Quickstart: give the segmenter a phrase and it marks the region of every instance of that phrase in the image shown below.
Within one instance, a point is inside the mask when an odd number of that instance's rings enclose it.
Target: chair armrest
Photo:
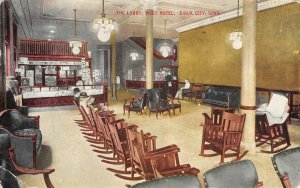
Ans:
[[[281,176],[280,178],[285,187],[286,188],[292,188],[288,175],[283,175],[285,176]]]
[[[16,159],[16,155],[15,150],[14,148],[10,148],[9,151],[9,156],[11,160],[14,167],[15,167],[16,171],[27,174],[31,174],[35,175],[38,174],[43,174],[46,186],[48,187],[46,188],[54,188],[53,183],[52,185],[51,181],[49,177],[49,173],[50,174],[56,170],[52,169],[45,169],[41,170],[37,169],[29,168],[22,166],[21,165],[17,163]]]
[[[206,113],[202,113],[205,119],[205,122],[208,121],[210,122],[210,125],[212,120],[211,117],[208,117],[210,116]]]
[[[145,155],[145,159],[152,159],[163,158],[167,155],[174,154],[180,152],[180,150],[177,146],[177,148],[171,148],[164,150],[156,151],[156,150],[149,152],[148,151]],[[162,149],[161,147],[160,149]]]
[[[259,183],[258,181],[255,188],[263,188],[263,182],[259,181]]]
[[[138,126],[134,124],[133,125],[129,125],[128,128],[128,129],[132,130],[137,131]]]
[[[39,115],[35,116],[27,116],[30,118],[34,118],[34,119],[36,122],[36,128],[39,129],[39,125],[40,117]]]
[[[162,153],[176,150],[177,151],[179,152],[180,151],[180,147],[179,149],[178,146],[174,144],[167,146],[157,149],[150,151],[146,152],[150,155],[153,154],[157,153],[155,154]]]

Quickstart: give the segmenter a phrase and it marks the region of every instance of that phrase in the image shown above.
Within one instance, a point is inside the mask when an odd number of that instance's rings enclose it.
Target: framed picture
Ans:
[[[25,78],[27,77],[21,79],[21,85],[24,86],[29,86],[30,80],[30,78]]]

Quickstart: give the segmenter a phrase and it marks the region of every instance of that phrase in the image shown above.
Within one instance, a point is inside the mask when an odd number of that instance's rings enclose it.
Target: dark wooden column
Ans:
[[[6,55],[4,52],[5,47],[5,43],[4,41],[6,24],[5,23],[6,19],[5,11],[5,7],[4,3],[0,3],[0,111],[4,110],[6,107],[6,84],[5,67],[5,63]]]

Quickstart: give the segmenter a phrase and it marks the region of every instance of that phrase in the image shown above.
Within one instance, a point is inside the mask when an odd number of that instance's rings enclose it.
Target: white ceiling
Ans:
[[[102,11],[102,0],[11,0],[16,11],[20,21],[20,25],[19,29],[21,37],[40,39],[68,40],[74,38],[74,14],[73,9],[77,9],[77,34],[81,40],[97,40],[96,36],[97,32],[93,29],[93,19],[99,16]],[[223,13],[237,8],[237,0],[157,0],[157,7],[158,15],[154,15],[154,38],[164,38],[164,19],[167,19],[167,30],[166,37],[171,39],[179,37],[176,29],[185,25],[210,17],[211,11]],[[134,36],[145,37],[146,19],[140,0],[105,0],[105,9],[106,17],[114,18],[118,24],[117,40],[121,41],[125,40],[129,37]],[[195,14],[195,11],[204,11],[206,15],[180,15],[180,11],[191,11]],[[143,15],[126,15],[127,11],[141,11]],[[174,15],[159,15],[159,11],[173,11]],[[125,15],[118,14],[118,11],[124,11]],[[51,28],[55,29],[55,33],[50,33]]]

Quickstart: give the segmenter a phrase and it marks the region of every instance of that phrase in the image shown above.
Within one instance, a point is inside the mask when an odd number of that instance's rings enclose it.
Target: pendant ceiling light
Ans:
[[[157,1],[158,0],[140,0],[140,4],[141,3],[144,10],[148,10],[151,9],[149,10],[153,9],[152,10],[156,9]]]
[[[102,10],[101,17],[94,19],[94,28],[97,29],[98,29],[98,39],[103,42],[107,42],[110,38],[111,32],[115,27],[115,20],[111,18],[106,18],[105,15],[106,17],[104,6],[104,0],[102,0]]]
[[[136,50],[135,47],[132,52],[130,54],[131,59],[134,61],[136,61],[138,56],[139,56],[139,55]],[[134,37],[134,33],[133,31],[132,37]]]
[[[239,24],[239,0],[238,0],[237,7],[237,24],[236,31],[231,33],[230,34],[230,39],[232,42],[232,46],[234,49],[238,49],[242,48],[242,32],[240,31]]]
[[[166,18],[164,21],[165,23],[164,36],[165,40],[163,45],[161,46],[159,51],[160,51],[163,57],[168,57],[170,52],[171,52],[171,49],[168,45],[166,41],[166,20],[167,22]]]
[[[80,41],[76,40],[72,40],[74,41],[70,41],[69,44],[72,49],[72,53],[75,55],[78,55],[80,52],[80,48],[82,47],[82,43]],[[77,9],[73,9],[74,13],[74,25],[75,35],[75,39],[76,39],[76,13]]]

